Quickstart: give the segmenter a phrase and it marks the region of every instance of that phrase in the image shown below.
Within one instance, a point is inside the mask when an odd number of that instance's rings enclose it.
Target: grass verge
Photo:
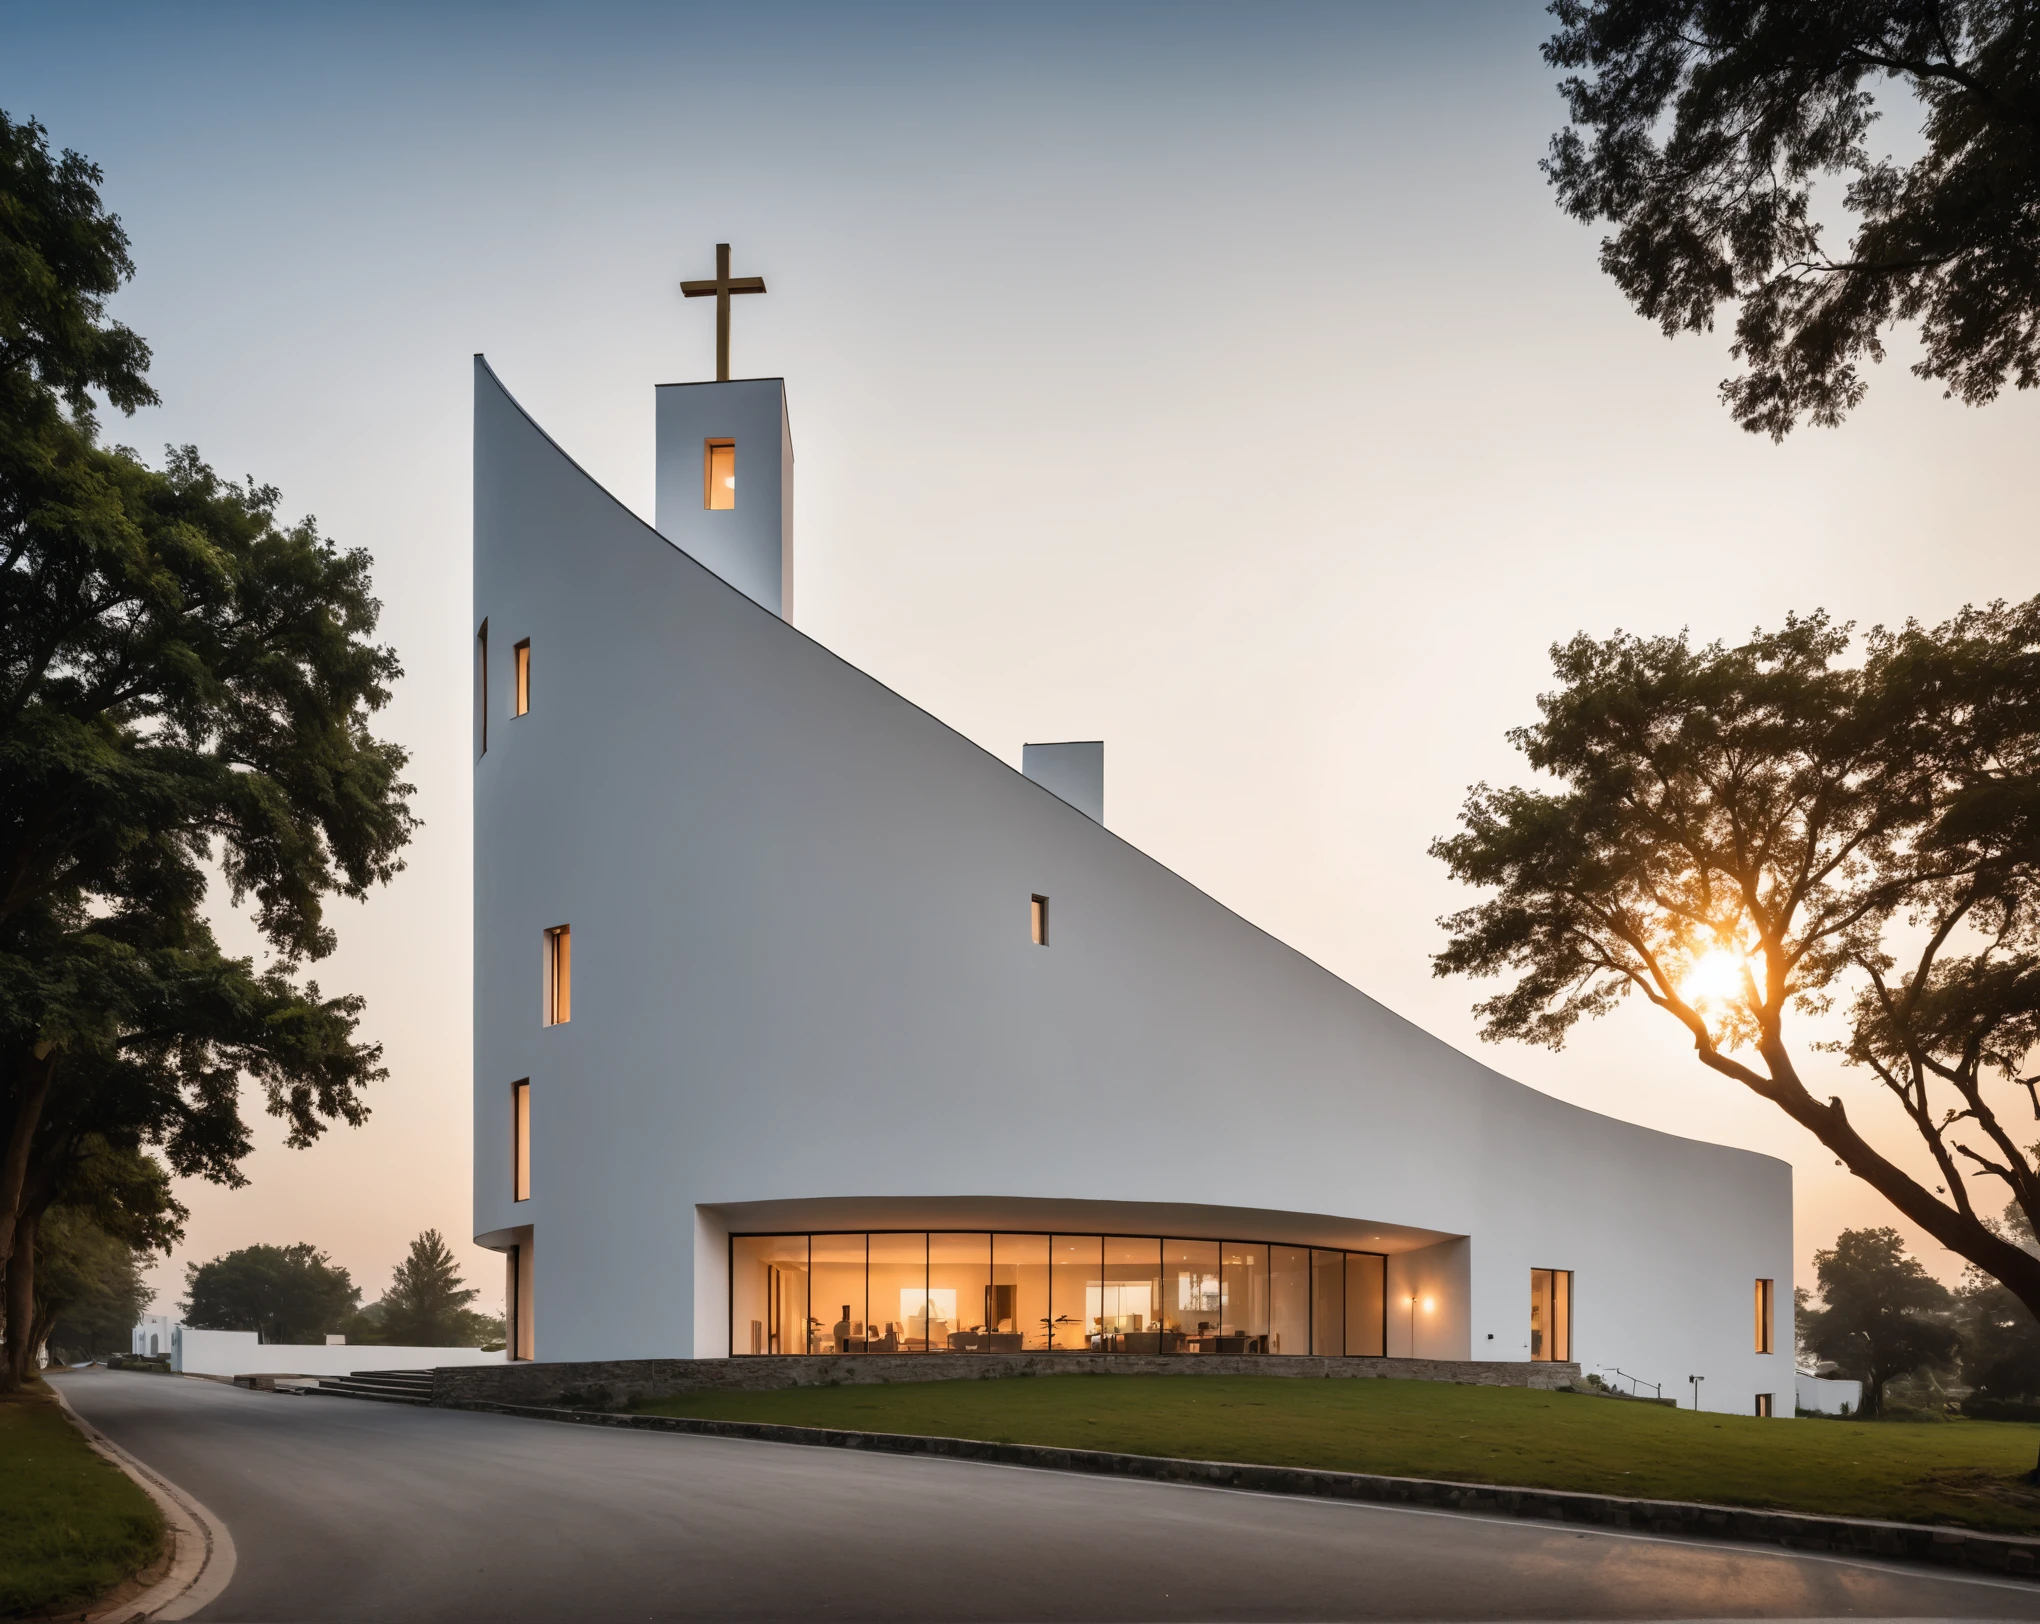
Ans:
[[[1076,1376],[695,1394],[636,1405],[644,1413],[940,1436],[1592,1492],[1964,1526],[2000,1532],[2040,1533],[2040,1490],[2017,1479],[2034,1464],[2040,1425],[1959,1420],[1945,1423],[1778,1421],[1683,1411],[1579,1395],[1405,1380]]]
[[[92,1450],[46,1389],[38,1386],[14,1395],[0,1395],[0,1616],[10,1616],[94,1597],[130,1577],[155,1559],[163,1543],[163,1522],[157,1506],[123,1472]]]

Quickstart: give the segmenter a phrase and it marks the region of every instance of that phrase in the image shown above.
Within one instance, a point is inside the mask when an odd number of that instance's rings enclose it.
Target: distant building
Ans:
[[[1127,844],[1106,826],[1102,744],[1029,745],[1019,772],[794,628],[793,448],[779,379],[664,386],[657,391],[657,528],[604,492],[527,416],[478,356],[474,376],[474,1171],[476,1240],[507,1254],[517,1357],[552,1359],[978,1350],[1576,1360],[1679,1391],[1698,1373],[1707,1408],[1792,1414],[1791,1170],[1782,1161],[1634,1127],[1524,1087],[1423,1032]]]

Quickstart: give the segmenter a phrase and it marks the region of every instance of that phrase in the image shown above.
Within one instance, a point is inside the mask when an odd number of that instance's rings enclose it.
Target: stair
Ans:
[[[424,1406],[430,1404],[432,1392],[432,1371],[428,1369],[406,1370],[358,1371],[344,1377],[322,1379],[315,1390],[318,1394]]]

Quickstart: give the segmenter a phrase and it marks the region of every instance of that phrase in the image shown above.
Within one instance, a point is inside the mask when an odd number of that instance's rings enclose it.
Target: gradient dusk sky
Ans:
[[[0,105],[101,164],[141,272],[115,309],[152,342],[163,406],[106,428],[149,454],[188,440],[226,474],[253,473],[344,544],[367,546],[406,677],[383,725],[410,748],[425,828],[392,888],[336,915],[343,944],[318,979],[363,994],[392,1071],[367,1126],[291,1152],[265,1118],[246,1190],[185,1187],[193,1219],[157,1307],[181,1294],[182,1262],[257,1241],[314,1241],[376,1297],[411,1235],[438,1225],[497,1304],[502,1273],[469,1231],[469,354],[482,350],[525,407],[600,481],[650,517],[654,383],[713,376],[713,313],[674,284],[712,271],[717,240],[772,290],[735,306],[734,375],[786,377],[797,452],[797,621],[803,629],[1013,764],[1025,739],[1104,738],[1109,825],[1208,892],[1430,1030],[1539,1089],[1640,1123],[1786,1156],[1797,1166],[1799,1268],[1844,1225],[1897,1219],[1776,1110],[1702,1070],[1668,1018],[1633,1007],[1582,1032],[1563,1054],[1479,1044],[1468,1007],[1484,988],[1430,977],[1439,916],[1467,900],[1426,853],[1473,781],[1519,775],[1503,730],[1532,717],[1553,642],[1584,628],[1733,637],[1817,606],[1866,625],[2040,592],[2033,520],[2040,398],[1965,409],[1909,375],[1903,334],[1852,421],[1775,444],[1739,432],[1714,395],[1730,365],[1722,337],[1668,341],[1629,310],[1595,264],[1597,233],[1562,217],[1535,165],[1561,116],[1536,5],[66,7],[10,2],[0,8]],[[1883,1123],[1866,1078],[1811,1056],[1817,1083]],[[1897,105],[1877,140],[1906,152],[1917,119]]]

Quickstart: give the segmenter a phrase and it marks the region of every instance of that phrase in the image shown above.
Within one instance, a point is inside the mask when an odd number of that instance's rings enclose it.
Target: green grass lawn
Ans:
[[[2040,1425],[1954,1420],[1940,1422],[1764,1421],[1585,1396],[1405,1380],[1072,1376],[688,1395],[641,1404],[646,1413],[959,1437],[1261,1464],[1288,1465],[1957,1524],[2001,1531],[2040,1532],[2040,1491],[2015,1480],[2035,1464]]]
[[[0,1397],[0,1617],[94,1597],[140,1570],[157,1556],[164,1534],[159,1509],[124,1473],[93,1451],[44,1389]]]

